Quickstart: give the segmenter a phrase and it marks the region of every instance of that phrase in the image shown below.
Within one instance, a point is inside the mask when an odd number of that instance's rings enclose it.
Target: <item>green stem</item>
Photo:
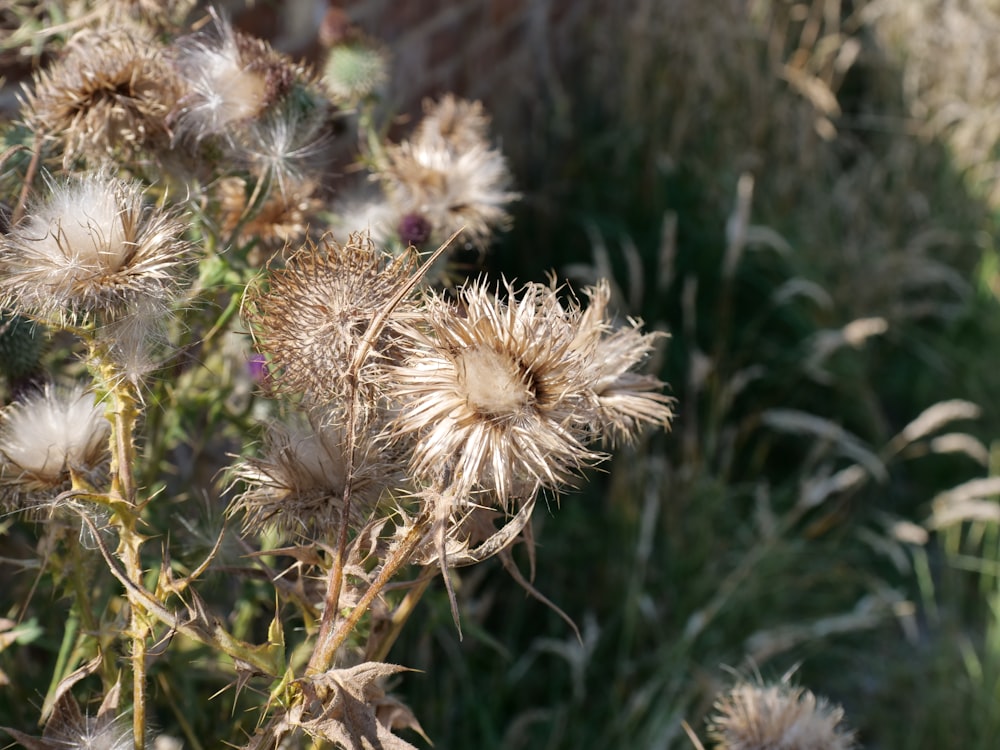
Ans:
[[[139,512],[136,506],[134,431],[138,415],[138,401],[129,382],[119,377],[110,364],[102,364],[100,374],[109,391],[109,402],[112,410],[111,461],[111,498],[119,500],[113,518],[119,529],[120,540],[117,554],[124,564],[127,577],[137,588],[144,589],[144,576],[141,558],[141,549],[144,539],[137,531]],[[146,657],[149,626],[143,601],[132,595],[131,587],[127,592],[130,608],[130,625],[128,631],[132,641],[131,656],[133,691],[133,738],[135,750],[144,750],[146,728]]]

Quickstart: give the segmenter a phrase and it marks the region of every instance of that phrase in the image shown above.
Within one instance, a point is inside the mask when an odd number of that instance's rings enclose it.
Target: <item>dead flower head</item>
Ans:
[[[258,349],[267,357],[270,378],[279,391],[301,395],[310,403],[332,404],[352,397],[349,388],[358,387],[365,394],[361,402],[374,405],[381,391],[381,365],[393,350],[397,321],[414,313],[414,303],[405,297],[390,314],[386,324],[371,343],[372,351],[357,374],[350,370],[370,324],[408,283],[416,269],[416,255],[409,253],[396,257],[377,249],[366,235],[352,234],[344,246],[325,235],[317,245],[311,241],[289,258],[284,268],[270,272],[266,289],[249,289],[245,308]]]
[[[488,142],[489,137],[490,119],[481,102],[462,99],[451,94],[446,94],[440,101],[424,100],[424,116],[411,140],[418,143],[431,145],[442,143],[457,154],[477,148]]]
[[[130,313],[140,301],[156,302],[165,308],[179,282],[180,269],[188,262],[189,245],[180,238],[184,227],[174,215],[144,203],[142,183],[124,180],[102,171],[52,184],[50,196],[0,240],[0,304],[33,319],[65,326],[80,325],[90,321],[107,322]]]
[[[145,154],[163,153],[170,147],[166,118],[180,94],[179,82],[166,58],[162,45],[142,27],[133,24],[80,33],[72,39],[64,54],[47,69],[36,75],[33,88],[25,98],[26,121],[31,129],[61,143],[65,163],[81,156],[95,164],[109,157],[132,162]]]
[[[90,716],[84,713],[69,691],[62,694],[55,704],[53,711],[46,724],[41,737],[33,737],[9,728],[4,728],[16,741],[29,750],[132,750],[135,746],[130,716],[117,710],[121,686],[117,683],[105,696],[96,716]]]
[[[300,242],[305,237],[310,219],[320,210],[323,201],[318,197],[319,187],[314,181],[295,182],[284,191],[271,191],[255,211],[248,205],[253,195],[247,180],[234,176],[217,180],[216,187],[218,194],[221,229],[228,234],[239,229],[238,244],[246,244],[252,239],[257,241],[256,252],[251,260],[254,265],[261,265],[259,256],[269,254],[284,247],[287,243]]]
[[[69,488],[74,475],[89,480],[104,470],[108,457],[108,437],[110,430],[103,405],[95,401],[95,396],[81,387],[61,388],[48,384],[43,389],[7,406],[0,414],[0,491],[12,507],[31,509],[41,507],[62,491]]]
[[[322,98],[317,91],[314,97],[305,96],[318,86],[314,74],[275,50],[265,41],[235,30],[229,21],[216,16],[210,27],[176,41],[174,55],[177,69],[185,90],[174,116],[176,136],[197,141],[210,136],[232,137],[234,133],[295,92],[302,95],[297,98],[300,105],[315,104]]]
[[[245,533],[258,533],[267,529],[275,529],[284,534],[316,541],[332,540],[338,531],[344,507],[344,493],[349,471],[344,430],[332,425],[319,423],[314,425],[292,427],[276,424],[270,427],[262,457],[245,459],[235,468],[234,476],[247,487],[234,501],[229,513],[243,513]],[[384,489],[394,484],[394,478],[399,478],[398,463],[381,459],[381,449],[370,439],[355,444],[351,489],[350,519],[353,528],[360,528],[376,506]]]
[[[630,328],[627,334],[610,333],[599,291],[592,295],[599,303],[584,312],[575,302],[563,303],[554,287],[535,283],[526,285],[519,294],[507,283],[504,301],[480,280],[461,289],[455,306],[436,295],[427,298],[424,329],[412,329],[403,366],[391,368],[393,402],[398,410],[391,432],[415,439],[412,469],[423,482],[460,499],[476,489],[491,492],[502,502],[531,495],[541,487],[554,489],[573,480],[583,468],[605,458],[586,446],[595,439],[631,435],[645,424],[666,425],[671,413],[659,391],[663,383],[631,372],[649,350],[649,338]]]
[[[492,491],[504,502],[525,485],[531,493],[539,486],[554,488],[569,481],[581,467],[598,462],[602,457],[584,446],[578,416],[589,407],[582,359],[572,350],[580,311],[563,307],[553,288],[539,284],[526,284],[518,300],[512,287],[507,284],[508,300],[503,302],[480,281],[461,289],[458,308],[438,296],[429,296],[426,306],[426,332],[413,330],[404,366],[392,369],[394,401],[400,410],[393,427],[394,434],[416,436],[412,467],[419,478],[443,490],[448,486],[459,500],[475,489]]]
[[[595,399],[594,412],[589,422],[595,433],[612,445],[633,440],[646,423],[668,427],[672,417],[671,398],[662,393],[665,384],[654,376],[635,371],[654,350],[663,333],[642,333],[640,320],[630,319],[625,326],[615,327],[608,318],[608,305],[611,295],[610,286],[606,280],[584,290],[590,302],[583,314],[575,347],[588,363],[585,372]]]
[[[768,685],[741,682],[718,698],[714,706],[715,712],[709,720],[709,736],[717,743],[718,750],[849,750],[855,746],[853,733],[841,726],[844,715],[843,710],[809,691],[783,683]]]
[[[510,221],[507,205],[518,197],[510,188],[512,180],[505,158],[499,150],[490,147],[485,135],[487,121],[480,107],[449,98],[437,107],[429,107],[425,121],[412,138],[386,150],[384,163],[379,166],[376,175],[401,221],[407,217],[419,216],[427,223],[432,244],[440,242],[464,227],[462,238],[479,247],[485,246],[494,231],[506,228]]]

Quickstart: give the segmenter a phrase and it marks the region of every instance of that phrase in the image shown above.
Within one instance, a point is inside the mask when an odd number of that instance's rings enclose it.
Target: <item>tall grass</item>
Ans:
[[[572,522],[540,547],[537,587],[586,624],[578,644],[551,618],[553,634],[538,638],[531,623],[545,613],[535,602],[468,591],[500,636],[462,649],[485,666],[449,683],[447,702],[429,698],[423,716],[436,715],[453,746],[522,747],[691,747],[684,720],[702,737],[714,697],[739,674],[791,678],[842,703],[862,745],[874,747],[990,747],[998,711],[993,655],[992,516],[970,523],[958,515],[946,533],[933,520],[938,494],[993,471],[987,457],[998,427],[994,334],[1000,317],[992,287],[994,209],[973,151],[962,153],[960,133],[990,134],[974,125],[994,113],[987,74],[968,80],[963,115],[934,120],[915,98],[947,97],[952,79],[991,63],[956,28],[988,37],[994,13],[985,2],[940,10],[952,20],[940,24],[931,3],[762,2],[630,3],[618,26],[599,25],[594,69],[573,100],[571,139],[555,127],[547,151],[521,170],[526,199],[507,247],[530,273],[553,264],[579,279],[613,274],[624,309],[671,333],[659,367],[679,401],[672,437],[643,443],[581,497],[563,500],[559,516]],[[524,654],[552,665],[546,683],[525,677]],[[458,657],[447,644],[426,638],[427,664]],[[521,716],[511,728],[484,713],[484,703]],[[472,733],[453,717],[481,716]],[[995,509],[992,489],[981,500]]]

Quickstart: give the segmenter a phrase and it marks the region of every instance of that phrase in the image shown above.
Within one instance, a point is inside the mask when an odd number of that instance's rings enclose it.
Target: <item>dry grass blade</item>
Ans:
[[[974,403],[959,399],[954,399],[936,403],[925,410],[905,427],[889,442],[889,452],[895,453],[912,443],[927,436],[953,421],[978,419],[981,414],[981,409]]]
[[[929,443],[929,448],[932,453],[941,454],[953,453],[966,455],[984,467],[988,466],[990,458],[989,450],[983,442],[966,433],[948,433],[932,439]]]
[[[786,409],[771,409],[763,413],[761,419],[763,424],[785,433],[810,436],[827,441],[840,450],[842,454],[853,459],[863,466],[873,477],[880,481],[888,480],[888,473],[882,460],[858,438],[839,425],[827,419],[796,410]]]
[[[858,488],[866,482],[870,475],[862,466],[855,464],[837,472],[831,476],[820,479],[810,478],[804,484],[801,490],[798,503],[801,508],[813,508],[825,501],[828,497]]]
[[[836,635],[870,629],[879,626],[895,613],[901,602],[901,597],[896,593],[887,591],[877,595],[866,596],[858,601],[853,611],[817,619],[807,623],[785,625],[753,634],[745,643],[745,652],[753,663],[762,664],[802,643],[820,640]]]
[[[989,477],[969,481],[938,495],[932,503],[932,513],[924,524],[933,531],[967,521],[982,521],[1000,523],[1000,506],[994,498],[1000,495],[1000,477]]]

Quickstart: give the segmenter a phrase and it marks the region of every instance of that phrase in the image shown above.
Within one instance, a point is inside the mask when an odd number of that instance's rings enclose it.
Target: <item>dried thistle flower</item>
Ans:
[[[672,417],[671,398],[662,393],[664,383],[654,376],[633,371],[652,353],[662,333],[644,333],[640,331],[641,321],[630,319],[627,325],[615,329],[607,319],[607,307],[611,296],[610,285],[603,279],[599,284],[584,290],[590,302],[582,317],[575,348],[590,362],[585,372],[590,381],[588,387],[595,394],[596,400],[594,411],[588,422],[601,439],[613,445],[633,440],[643,425],[650,424],[668,427]]]
[[[506,228],[510,220],[506,206],[518,197],[510,188],[512,180],[505,158],[499,150],[490,148],[485,136],[486,122],[481,107],[448,99],[438,107],[429,107],[426,119],[412,139],[386,149],[384,161],[378,165],[375,177],[380,180],[390,203],[400,217],[410,215],[419,216],[430,225],[432,241],[442,241],[458,230],[464,228],[463,238],[480,247],[485,246],[494,230]]]
[[[461,500],[473,490],[490,490],[503,502],[525,490],[531,494],[539,487],[555,488],[570,481],[582,467],[598,462],[603,456],[585,447],[580,415],[593,410],[592,395],[587,389],[586,364],[573,348],[582,312],[577,307],[564,308],[552,286],[526,284],[518,300],[510,283],[504,287],[510,298],[504,303],[479,280],[460,289],[458,308],[436,295],[429,296],[425,308],[426,330],[412,329],[403,366],[390,368],[393,401],[400,411],[392,425],[392,435],[416,438],[411,467],[419,479]]]
[[[489,136],[490,119],[481,102],[465,100],[447,93],[440,101],[425,100],[423,104],[424,116],[411,140],[422,144],[431,145],[443,142],[454,152],[459,153],[475,149],[488,142]]]
[[[130,313],[139,301],[158,302],[165,308],[178,285],[180,271],[188,261],[189,245],[180,238],[184,227],[174,215],[144,203],[142,185],[137,181],[123,180],[102,171],[52,184],[49,199],[39,204],[0,241],[0,304],[33,319],[65,326],[109,321]]]
[[[316,105],[322,97],[306,95],[317,85],[311,72],[274,50],[267,42],[235,30],[229,21],[216,16],[209,29],[181,38],[175,42],[176,67],[186,88],[174,116],[177,137],[198,141],[209,136],[233,137],[233,131],[262,116],[265,112],[296,90],[301,95],[296,103],[300,106]]]
[[[290,243],[300,241],[305,237],[310,219],[322,207],[322,201],[317,197],[318,185],[311,180],[293,184],[283,191],[271,191],[255,211],[247,203],[252,197],[245,179],[233,176],[219,180],[217,184],[219,198],[220,222],[223,232],[229,234],[239,229],[238,244],[244,244],[255,239],[263,252],[268,254]],[[256,266],[261,264],[256,252],[252,261]]]
[[[51,67],[35,76],[33,90],[27,93],[24,104],[26,120],[31,129],[59,142],[63,150],[65,163],[81,156],[95,163],[112,157],[125,163],[138,161],[143,153],[163,153],[170,147],[166,118],[180,94],[179,82],[165,55],[163,46],[142,27],[133,24],[80,33],[72,39],[65,52]]]
[[[85,715],[76,701],[69,692],[64,693],[57,701],[40,738],[33,737],[9,728],[4,728],[16,741],[29,750],[133,750],[135,746],[130,717],[117,712],[120,688],[117,684],[107,694],[95,717]]]
[[[72,474],[89,481],[102,472],[108,459],[108,439],[110,428],[103,405],[79,385],[66,389],[47,384],[43,389],[7,406],[0,414],[0,491],[10,506],[30,509],[42,505],[70,486]]]
[[[768,685],[741,682],[719,697],[715,704],[715,712],[709,721],[709,735],[721,750],[849,750],[855,746],[853,733],[840,726],[845,715],[843,710],[809,691],[783,683]]]
[[[383,491],[388,487],[396,486],[401,479],[397,462],[384,460],[381,448],[369,439],[355,444],[353,471],[348,467],[344,429],[314,419],[315,424],[304,426],[270,425],[263,457],[243,459],[234,469],[234,478],[248,487],[234,500],[229,512],[244,514],[244,533],[258,533],[268,529],[277,529],[280,533],[316,541],[332,541],[338,531],[344,509],[344,496],[348,473],[351,477],[350,521],[353,528],[359,529],[375,508]]]
[[[415,273],[417,255],[409,253],[396,257],[377,249],[366,235],[353,234],[343,246],[326,235],[317,244],[310,241],[287,260],[285,268],[271,271],[267,290],[249,289],[245,308],[258,349],[267,356],[270,377],[280,392],[299,394],[311,403],[342,403],[351,398],[355,387],[363,394],[359,400],[363,407],[376,405],[381,388],[381,362],[393,351],[397,322],[414,314],[414,302],[404,298],[390,315],[387,324],[371,343],[373,355],[368,357],[358,374],[349,371],[371,321],[392,301]]]

